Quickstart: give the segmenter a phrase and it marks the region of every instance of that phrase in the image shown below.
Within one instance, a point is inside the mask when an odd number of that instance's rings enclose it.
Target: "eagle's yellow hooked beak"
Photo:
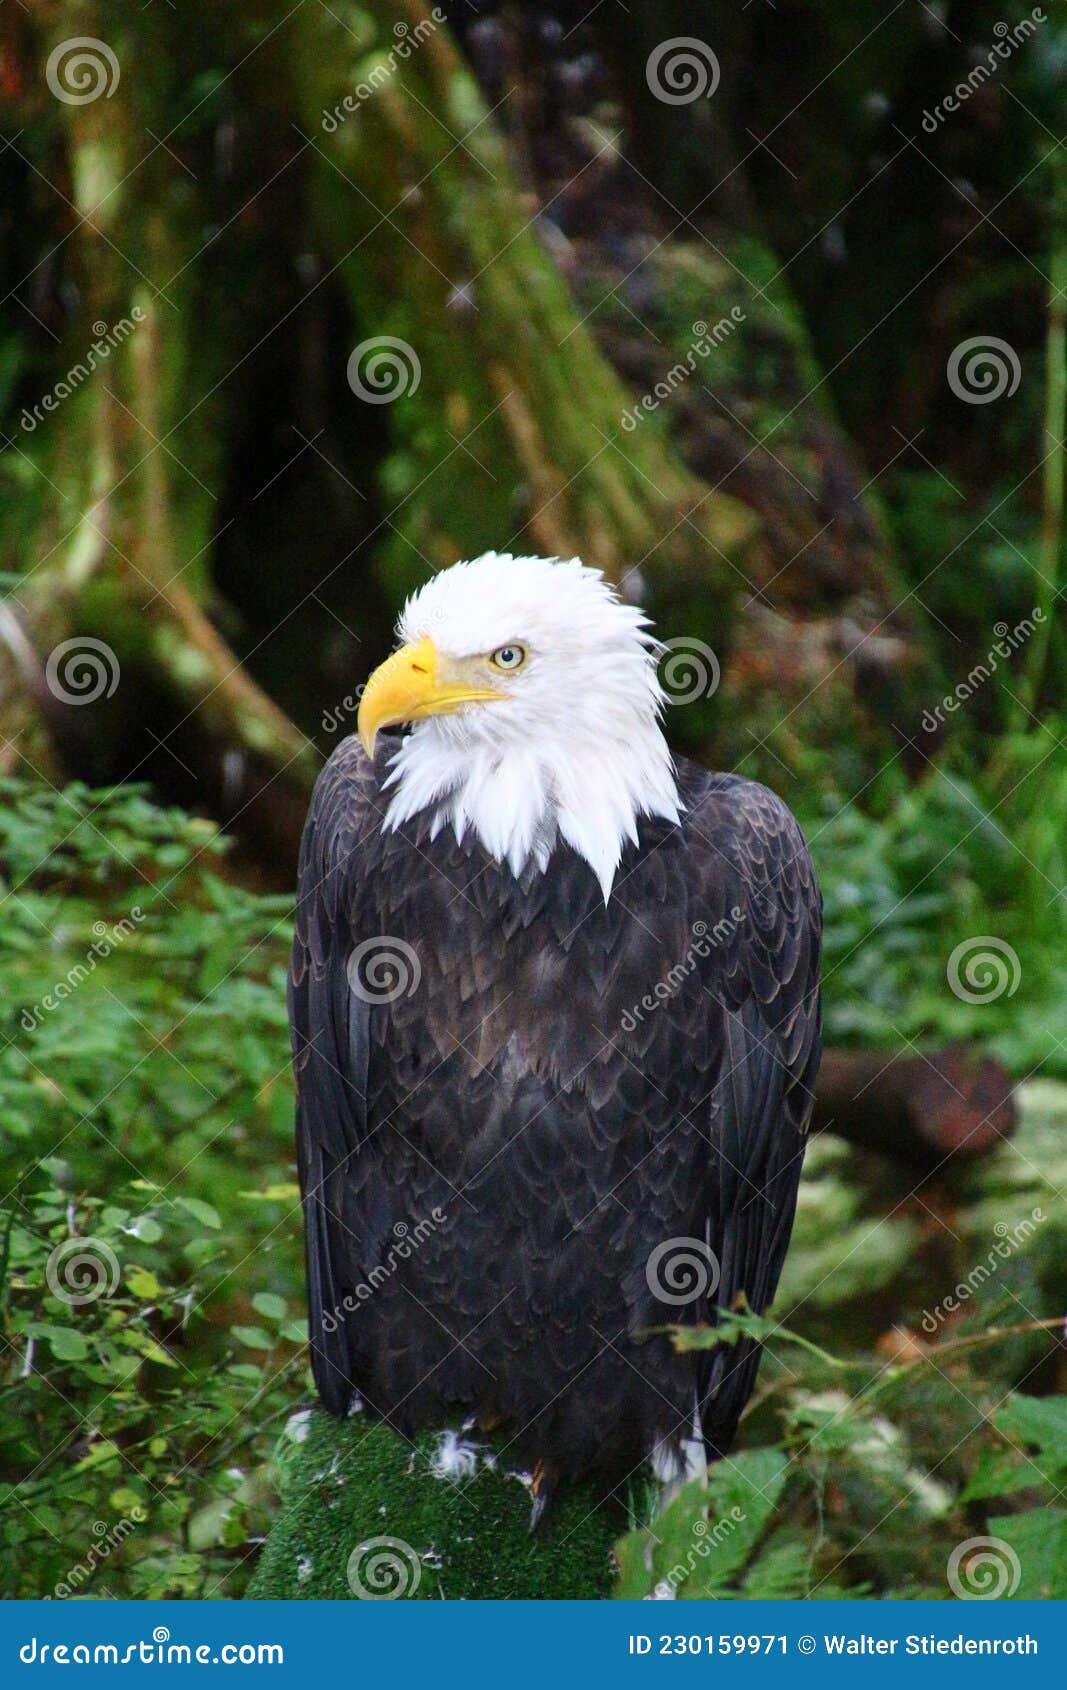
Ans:
[[[372,757],[376,735],[383,727],[454,712],[466,703],[499,701],[506,694],[485,684],[482,673],[487,665],[484,658],[449,659],[441,657],[431,639],[426,638],[397,650],[371,674],[365,686],[358,711],[357,730],[367,755]]]

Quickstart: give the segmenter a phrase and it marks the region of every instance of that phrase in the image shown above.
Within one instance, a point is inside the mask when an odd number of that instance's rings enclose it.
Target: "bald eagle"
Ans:
[[[315,788],[302,844],[290,994],[314,1377],[324,1405],[339,1416],[360,1401],[405,1435],[455,1419],[500,1431],[509,1463],[534,1475],[535,1515],[557,1484],[596,1474],[614,1488],[646,1462],[668,1483],[728,1450],[759,1365],[755,1343],[679,1353],[664,1326],[712,1322],[742,1294],[755,1312],[771,1303],[791,1230],[819,1050],[820,900],[806,843],[787,806],[764,786],[671,757],[662,730],[657,646],[646,617],[581,562],[489,555],[439,572],[404,607],[397,650],[365,683],[355,735],[336,747]]]

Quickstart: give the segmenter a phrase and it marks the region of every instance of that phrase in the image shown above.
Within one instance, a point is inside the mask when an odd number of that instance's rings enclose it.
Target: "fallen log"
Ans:
[[[933,1172],[949,1158],[973,1158],[987,1155],[1015,1133],[1018,1116],[1013,1083],[1001,1064],[965,1045],[951,1045],[930,1052],[893,1052],[829,1049],[824,1053],[816,1090],[812,1130],[832,1132],[858,1146],[879,1151]]]

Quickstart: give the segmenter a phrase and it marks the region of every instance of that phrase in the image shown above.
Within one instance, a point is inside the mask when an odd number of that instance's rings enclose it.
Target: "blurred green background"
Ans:
[[[679,1595],[944,1594],[952,1550],[990,1531],[1019,1562],[1012,1595],[1067,1595],[1067,1419],[1059,1319],[1065,1299],[1067,669],[1061,587],[1067,229],[1064,8],[952,3],[499,5],[243,0],[9,4],[0,7],[0,537],[0,971],[6,1015],[0,1061],[0,1527],[5,1595],[242,1595],[278,1507],[292,1416],[309,1403],[283,982],[296,851],[310,784],[333,743],[353,728],[360,681],[385,654],[402,597],[436,569],[487,549],[584,557],[647,606],[678,664],[715,657],[716,686],[674,680],[666,730],[678,750],[766,781],[791,803],[811,839],[826,898],[826,1019],[833,1047],[936,1058],[949,1042],[997,1060],[1022,1099],[1019,1135],[989,1158],[915,1182],[887,1123],[880,1149],[824,1137],[814,1146],[777,1326],[739,1457],[648,1536],[641,1497],[618,1519],[620,1590],[634,1595],[684,1561]],[[695,1521],[730,1505],[736,1486],[763,1499],[729,1549],[688,1562]]]

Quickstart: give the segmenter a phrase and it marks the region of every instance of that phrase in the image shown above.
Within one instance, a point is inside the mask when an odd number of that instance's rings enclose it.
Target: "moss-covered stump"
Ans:
[[[297,1418],[282,1448],[283,1482],[281,1507],[247,1595],[261,1599],[517,1598],[586,1599],[608,1596],[614,1579],[613,1544],[626,1528],[625,1516],[593,1490],[576,1490],[559,1498],[551,1517],[534,1535],[529,1532],[530,1498],[523,1484],[486,1448],[473,1473],[458,1482],[435,1477],[431,1467],[440,1442],[436,1434],[422,1436],[414,1447],[362,1414],[339,1423],[317,1409]]]

